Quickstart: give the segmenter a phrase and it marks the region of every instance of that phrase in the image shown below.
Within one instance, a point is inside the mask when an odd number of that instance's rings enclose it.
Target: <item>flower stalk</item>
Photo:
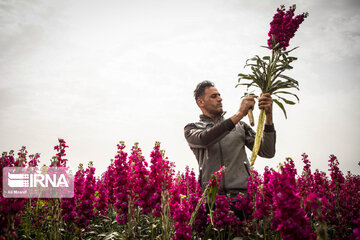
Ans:
[[[271,50],[271,56],[265,56],[261,58],[257,55],[252,58],[247,60],[245,67],[250,67],[252,72],[251,74],[238,74],[239,78],[237,86],[244,85],[248,88],[255,87],[260,89],[262,94],[268,93],[273,97],[278,97],[272,100],[281,108],[286,118],[286,111],[283,104],[295,105],[295,102],[289,100],[282,95],[290,95],[294,97],[299,101],[299,98],[293,93],[286,91],[288,89],[299,89],[297,80],[283,74],[284,70],[289,70],[293,68],[290,64],[298,58],[289,56],[289,53],[296,48],[287,51],[286,49],[289,45],[290,39],[294,37],[295,33],[301,24],[308,15],[308,13],[303,13],[296,16],[294,14],[296,8],[295,4],[286,11],[284,6],[278,8],[270,25],[271,27],[268,36],[269,36],[267,49]],[[265,114],[264,110],[261,110],[257,127],[256,135],[251,158],[250,159],[251,166],[253,166],[255,162],[260,146],[263,133],[265,118]],[[251,109],[248,113],[251,126],[254,126],[252,113]],[[243,83],[244,80],[249,82]],[[244,96],[249,95],[245,93]]]
[[[252,166],[253,166],[255,162],[260,146],[263,133],[265,118],[265,111],[263,110],[261,110],[259,116],[257,128],[256,135],[253,148],[252,153],[250,160],[251,167]]]

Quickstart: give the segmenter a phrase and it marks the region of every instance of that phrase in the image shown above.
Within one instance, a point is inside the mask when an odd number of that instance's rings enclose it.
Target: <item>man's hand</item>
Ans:
[[[253,109],[255,105],[255,101],[254,99],[258,97],[254,95],[250,95],[244,98],[243,99],[240,105],[238,112],[231,118],[234,124],[236,124],[244,117],[248,114],[249,109]]]
[[[272,107],[273,101],[269,93],[263,93],[262,95],[261,93],[258,104],[259,109],[263,110],[265,111],[266,119],[265,124],[270,125],[272,125]]]
[[[255,104],[255,100],[254,99],[258,97],[255,95],[250,95],[246,97],[242,100],[240,107],[238,111],[240,113],[244,116],[246,116],[248,113],[249,109],[253,109]]]

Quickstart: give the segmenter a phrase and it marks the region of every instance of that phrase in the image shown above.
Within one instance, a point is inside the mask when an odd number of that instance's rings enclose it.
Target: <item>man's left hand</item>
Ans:
[[[268,117],[268,115],[272,115],[272,107],[273,101],[271,97],[270,93],[262,93],[260,96],[258,103],[259,110],[260,109],[264,109],[265,111],[265,113]]]

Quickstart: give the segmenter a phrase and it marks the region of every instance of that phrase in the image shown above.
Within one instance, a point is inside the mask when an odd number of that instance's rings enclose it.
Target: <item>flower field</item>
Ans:
[[[277,170],[265,168],[263,175],[253,170],[249,179],[247,193],[238,195],[236,201],[225,195],[218,195],[222,175],[227,173],[225,168],[214,174],[207,188],[202,193],[194,172],[187,168],[184,172],[175,174],[174,167],[160,149],[160,143],[156,142],[150,157],[150,162],[146,161],[137,143],[128,152],[123,142],[118,144],[115,157],[101,177],[95,177],[95,169],[91,162],[86,168],[80,164],[74,180],[75,185],[73,198],[36,199],[8,198],[0,197],[0,239],[232,239],[237,236],[241,239],[360,239],[360,176],[349,173],[345,175],[338,169],[339,163],[336,157],[332,155],[329,160],[329,175],[319,171],[312,172],[307,154],[301,155],[304,165],[302,173],[297,173],[293,160],[288,158]],[[40,154],[28,155],[25,146],[15,155],[13,151],[3,153],[0,162],[2,176],[4,167],[13,166],[37,166]],[[67,146],[64,140],[59,139],[59,145],[55,146],[56,153],[49,166],[67,167],[66,151]]]

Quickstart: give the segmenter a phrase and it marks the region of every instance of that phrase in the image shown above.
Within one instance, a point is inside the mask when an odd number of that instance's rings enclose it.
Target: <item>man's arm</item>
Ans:
[[[217,142],[230,132],[235,126],[231,119],[231,118],[228,119],[212,127],[207,129],[198,127],[195,123],[190,124],[186,125],[184,129],[184,134],[186,139],[190,146],[190,147],[197,148],[205,148]]]
[[[237,112],[237,113],[230,118],[218,124],[213,127],[206,129],[202,129],[194,124],[189,124],[185,126],[184,130],[184,134],[186,139],[191,147],[196,148],[205,148],[217,142],[221,139],[232,130],[239,121],[245,116],[246,116],[249,109],[254,107],[255,101],[256,96],[248,96],[243,99]]]
[[[274,157],[276,150],[275,146],[276,144],[276,132],[274,128],[274,125],[266,125],[265,123],[263,135],[260,146],[258,154],[261,157],[267,158],[271,158]],[[245,144],[251,151],[253,148],[256,133],[254,131],[250,126],[243,122],[243,126],[245,130]]]

